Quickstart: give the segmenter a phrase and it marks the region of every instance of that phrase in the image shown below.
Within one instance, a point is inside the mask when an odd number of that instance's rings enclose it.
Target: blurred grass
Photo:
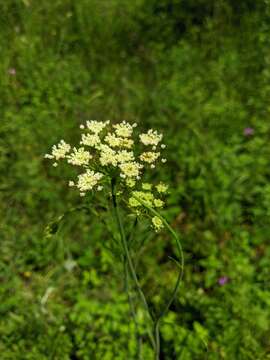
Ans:
[[[0,259],[1,294],[0,341],[1,359],[133,359],[135,352],[134,328],[129,324],[127,300],[122,295],[121,270],[105,246],[110,239],[101,225],[84,213],[72,216],[54,238],[44,238],[44,229],[51,220],[80,202],[76,195],[67,191],[66,180],[70,174],[68,169],[52,169],[43,159],[43,154],[62,137],[72,143],[78,136],[78,125],[88,118],[137,121],[143,127],[156,127],[164,132],[168,151],[168,167],[159,176],[172,185],[166,215],[181,237],[186,256],[186,268],[183,286],[162,328],[162,358],[182,360],[221,359],[266,359],[270,357],[269,328],[269,225],[270,203],[269,91],[270,85],[269,3],[258,1],[178,1],[112,0],[104,2],[94,0],[54,1],[8,0],[0,4],[0,82],[0,228],[2,253]],[[141,266],[144,286],[153,307],[158,307],[169,288],[169,280],[175,277],[167,258],[172,250],[167,234],[162,234],[143,247]],[[151,352],[144,337],[143,359],[151,359]],[[218,279],[225,275],[230,280],[223,286],[219,286]],[[243,130],[248,127],[255,129],[253,136],[245,136]],[[141,314],[141,330],[144,335],[143,318]],[[138,236],[144,236],[143,226]]]

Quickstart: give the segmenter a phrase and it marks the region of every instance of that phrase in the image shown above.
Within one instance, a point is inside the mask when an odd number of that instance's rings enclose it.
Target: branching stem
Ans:
[[[152,323],[154,322],[154,320],[151,315],[149,307],[146,299],[139,282],[131,256],[129,250],[125,233],[118,206],[116,197],[115,188],[115,181],[113,178],[111,182],[112,196],[112,201],[113,205],[114,213],[119,230],[121,238],[123,248],[125,255],[129,268],[130,273],[142,302],[146,311],[149,316]],[[152,330],[148,330],[150,340],[155,351],[156,353],[156,347],[155,338],[152,332]]]
[[[181,281],[183,277],[184,265],[184,259],[183,252],[180,240],[179,240],[178,236],[172,228],[168,223],[165,218],[164,218],[154,209],[135,195],[132,196],[138,201],[154,215],[160,218],[164,225],[173,237],[176,243],[177,249],[179,254],[180,262],[179,266],[180,268],[176,282],[174,288],[170,297],[168,301],[163,309],[157,318],[154,325],[155,341],[156,348],[155,349],[156,356],[156,360],[159,360],[160,348],[160,339],[159,328],[161,320],[168,311],[171,305],[175,298],[180,285]]]
[[[130,254],[129,248],[117,202],[117,197],[115,192],[116,188],[115,189],[116,183],[114,178],[111,182],[112,197],[112,201],[114,214],[120,234],[122,244],[124,252],[124,261],[127,262],[130,274],[133,280],[136,287],[138,293],[146,311],[153,325],[154,330],[152,333],[152,329],[148,329],[149,337],[152,345],[155,352],[155,360],[160,360],[160,333],[159,329],[161,321],[164,316],[168,311],[171,305],[175,298],[181,282],[183,276],[184,264],[184,259],[182,247],[179,239],[176,233],[164,218],[154,209],[146,203],[139,198],[133,195],[135,199],[141,203],[149,212],[155,216],[159,217],[164,225],[175,240],[180,259],[178,276],[173,290],[166,304],[156,319],[152,317],[147,301],[140,285],[133,261]]]

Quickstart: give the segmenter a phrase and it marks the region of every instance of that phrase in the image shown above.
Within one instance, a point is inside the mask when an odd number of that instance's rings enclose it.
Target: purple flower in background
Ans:
[[[12,68],[8,69],[9,76],[10,75],[15,76],[16,74],[16,69],[15,68]]]
[[[228,284],[229,278],[227,276],[223,276],[219,278],[218,281],[219,285],[222,286],[224,286],[227,282]]]
[[[245,136],[252,136],[254,133],[254,129],[250,127],[246,127],[248,128],[245,128],[243,132]]]

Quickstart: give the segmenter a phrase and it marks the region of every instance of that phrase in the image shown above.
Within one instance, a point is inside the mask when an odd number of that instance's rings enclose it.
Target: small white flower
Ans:
[[[121,138],[119,146],[122,148],[124,148],[131,149],[134,144],[134,141],[131,139],[125,138]]]
[[[69,144],[68,144],[63,140],[61,140],[58,145],[53,145],[52,150],[52,154],[47,154],[46,153],[45,158],[53,159],[57,160],[65,158],[67,153],[70,151],[71,147]]]
[[[100,139],[98,135],[96,134],[83,134],[82,137],[82,139],[80,143],[81,144],[88,146],[93,147],[97,146],[100,142]]]
[[[80,147],[82,148],[76,149],[74,146],[73,150],[73,154],[72,152],[68,157],[67,155],[68,161],[69,164],[81,166],[82,165],[87,165],[92,157],[90,153],[89,152],[84,150],[84,148]]]
[[[116,157],[117,155],[117,161],[120,163],[129,162],[134,161],[134,153],[131,151],[124,150],[120,150],[117,154]]]
[[[134,127],[125,121],[125,120],[121,122],[121,123],[113,125],[113,126],[115,130],[116,135],[123,138],[128,138],[132,136],[133,128]]]
[[[79,175],[78,178],[78,182],[76,186],[77,186],[81,193],[85,193],[85,192],[93,189],[94,187],[99,181],[103,176],[103,174],[97,172],[96,174],[94,171],[87,169],[85,173]]]
[[[120,144],[121,139],[116,136],[115,134],[109,133],[108,134],[105,138],[104,141],[108,143],[111,147],[118,147]]]
[[[166,148],[166,145],[165,144],[161,144],[161,148],[164,149]]]
[[[161,161],[162,163],[166,163],[167,161],[167,159],[162,158]]]
[[[100,151],[101,149],[99,160],[102,166],[110,165],[115,166],[117,166],[117,159],[116,152],[107,145],[101,145],[99,148]]]
[[[135,178],[140,175],[140,170],[143,166],[140,164],[136,162],[128,162],[126,163],[120,164],[119,167],[121,170],[121,174],[127,177],[135,177]]]
[[[159,151],[158,153],[152,152],[145,152],[140,155],[140,160],[151,164],[152,163],[156,161],[160,155]]]
[[[144,133],[140,135],[140,141],[145,145],[152,145],[157,146],[160,141],[161,141],[163,136],[162,134],[158,134],[158,132],[151,129],[146,133]]]
[[[104,122],[100,121],[100,122],[95,120],[91,120],[86,122],[86,125],[89,130],[95,134],[99,134],[108,124],[108,122]]]
[[[132,139],[126,138],[117,137],[115,134],[109,133],[108,134],[104,140],[106,142],[112,147],[128,148],[129,149],[133,146],[134,142]]]

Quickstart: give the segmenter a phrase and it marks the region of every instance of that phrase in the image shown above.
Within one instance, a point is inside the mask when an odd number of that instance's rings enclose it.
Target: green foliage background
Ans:
[[[69,143],[78,139],[78,125],[86,119],[137,121],[140,126],[157,128],[165,133],[168,163],[159,177],[172,185],[165,215],[181,237],[186,259],[185,277],[180,292],[161,328],[162,359],[193,360],[248,360],[270,360],[270,245],[270,143],[270,4],[268,0],[198,0],[53,0],[5,0],[0,2],[0,231],[1,245],[0,268],[0,360],[94,359],[113,360],[135,359],[135,331],[130,319],[128,303],[123,291],[122,270],[107,248],[109,238],[101,223],[84,212],[70,216],[58,234],[49,238],[44,236],[44,229],[51,220],[80,203],[78,196],[67,189],[66,180],[70,174],[68,169],[60,170],[52,168],[42,157],[63,136]],[[168,263],[167,257],[173,249],[167,234],[159,234],[142,249],[142,284],[152,306],[159,304],[171,287],[175,271]],[[140,313],[141,331],[144,340],[142,360],[152,359],[153,355],[145,337],[144,318]],[[254,128],[254,135],[245,136],[243,130],[248,127]],[[218,280],[225,275],[230,280],[222,287]],[[138,235],[143,236],[145,228]]]

